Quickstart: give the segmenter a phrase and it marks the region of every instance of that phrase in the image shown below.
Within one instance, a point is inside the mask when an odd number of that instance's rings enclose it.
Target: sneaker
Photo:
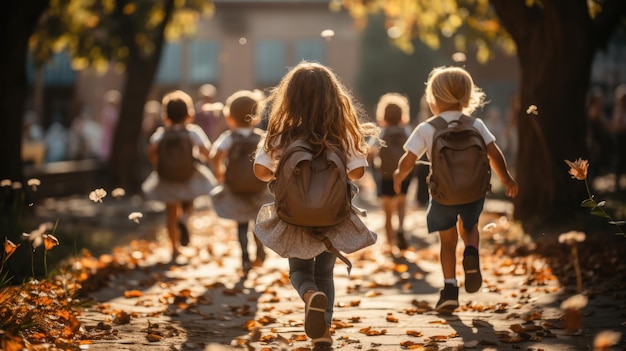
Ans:
[[[464,253],[463,266],[465,274],[465,289],[468,293],[472,293],[477,292],[480,288],[482,284],[482,276],[480,270],[479,254],[477,249],[472,246],[466,246]]]
[[[305,308],[305,315],[304,326],[306,335],[313,339],[320,338],[323,336],[326,331],[326,310],[328,302],[328,298],[323,292],[316,291],[307,296]]]
[[[182,220],[178,222],[178,226],[180,234],[180,245],[182,246],[186,246],[190,243],[189,233],[188,229],[185,223]]]
[[[451,314],[459,305],[458,296],[458,292],[459,288],[451,284],[446,283],[443,288],[440,292],[440,298],[436,305],[435,310],[440,313]]]
[[[400,250],[405,250],[408,248],[408,244],[404,233],[403,231],[397,231],[396,234],[397,245]]]

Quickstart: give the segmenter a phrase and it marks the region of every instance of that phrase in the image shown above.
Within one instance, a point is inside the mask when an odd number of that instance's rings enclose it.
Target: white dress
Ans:
[[[328,249],[322,240],[325,235],[336,249],[344,253],[352,253],[375,243],[377,239],[377,234],[369,230],[359,216],[365,216],[365,211],[357,208],[353,205],[348,218],[340,224],[332,227],[324,228],[323,236],[312,235],[313,228],[295,226],[287,223],[277,216],[275,207],[273,202],[263,205],[258,214],[255,225],[254,232],[263,244],[274,251],[282,257],[287,258],[311,259]],[[351,152],[348,156],[346,167],[348,172],[354,169],[367,166],[367,159],[362,155]],[[274,172],[276,169],[278,160],[271,157],[262,149],[255,158],[255,164],[261,164]],[[352,199],[358,192],[358,187],[350,182]]]
[[[160,179],[158,173],[154,170],[150,173],[142,185],[142,190],[147,199],[169,203],[184,201],[191,201],[200,196],[208,195],[214,188],[216,183],[216,179],[206,165],[197,162],[193,176],[187,182],[173,182]],[[186,127],[190,132],[191,139],[194,145],[204,145],[210,147],[210,142],[202,129],[195,125],[191,124]],[[163,134],[165,128],[160,127],[150,138],[150,143],[159,143]]]

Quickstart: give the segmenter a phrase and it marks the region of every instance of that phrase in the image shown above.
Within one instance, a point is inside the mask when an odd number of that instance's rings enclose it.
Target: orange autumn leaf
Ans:
[[[273,335],[269,334],[267,335],[265,335],[260,338],[259,337],[259,341],[269,343],[275,340],[277,338]]]
[[[399,322],[398,318],[394,317],[391,313],[388,313],[386,317],[387,322],[393,323],[397,323]]]
[[[417,337],[421,337],[424,335],[421,332],[413,330],[407,330],[406,333],[407,335]]]
[[[164,336],[154,333],[149,333],[146,337],[149,342],[156,342],[160,341],[163,337]]]
[[[25,349],[25,344],[23,338],[18,336],[9,335],[5,335],[2,339],[2,349],[5,351],[21,351]]]
[[[131,298],[142,297],[143,295],[143,293],[141,291],[137,290],[129,290],[124,292],[124,296],[127,298]]]

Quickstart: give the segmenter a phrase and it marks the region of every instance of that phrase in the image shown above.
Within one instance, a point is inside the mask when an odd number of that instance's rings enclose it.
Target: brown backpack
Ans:
[[[261,129],[254,129],[253,132],[246,136],[240,133],[234,132],[231,133],[232,141],[232,145],[229,150],[226,169],[224,177],[225,183],[232,192],[239,194],[250,194],[262,192],[267,188],[267,183],[260,180],[255,176],[253,168],[253,157],[263,132]]]
[[[339,224],[348,217],[350,209],[349,189],[346,168],[345,153],[335,148],[326,149],[320,152],[303,140],[297,140],[288,146],[284,151],[279,162],[276,173],[276,181],[274,189],[275,204],[278,217],[290,224],[298,226],[311,228],[328,227]]]
[[[161,179],[172,182],[184,182],[190,180],[195,169],[195,159],[193,153],[193,143],[187,129],[178,129],[166,128],[160,141],[157,146],[157,165],[156,169],[158,174]]]
[[[490,189],[491,170],[487,153],[487,148],[483,138],[479,131],[473,125],[475,118],[463,115],[460,119],[448,123],[440,116],[431,117],[427,122],[434,126],[436,130],[433,137],[431,156],[431,166],[428,178],[428,185],[432,198],[443,205],[456,205],[470,203],[484,197]]]
[[[393,174],[397,168],[399,160],[404,153],[404,144],[408,138],[408,133],[404,127],[396,126],[385,128],[381,134],[381,139],[385,141],[386,146],[381,147],[378,156],[380,160],[380,172],[383,179],[393,179]]]

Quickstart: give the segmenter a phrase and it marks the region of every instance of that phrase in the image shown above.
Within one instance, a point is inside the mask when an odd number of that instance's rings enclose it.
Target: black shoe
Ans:
[[[440,292],[440,298],[436,305],[435,310],[440,313],[449,314],[453,313],[456,308],[459,307],[458,294],[459,288],[454,286],[451,284],[446,283],[443,288]]]
[[[396,234],[397,245],[400,250],[404,250],[408,249],[408,244],[405,235],[403,231],[397,231]]]
[[[477,249],[472,246],[466,246],[464,253],[463,265],[465,274],[465,289],[468,293],[472,293],[477,292],[480,288],[482,284],[482,276],[480,270],[479,254]]]
[[[188,229],[185,223],[181,220],[178,222],[178,226],[180,234],[180,245],[182,246],[186,246],[190,243],[189,233]]]

